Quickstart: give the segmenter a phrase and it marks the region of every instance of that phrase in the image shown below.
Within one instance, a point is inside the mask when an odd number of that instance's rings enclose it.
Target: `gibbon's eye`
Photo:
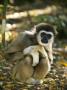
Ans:
[[[51,34],[47,34],[48,39],[51,39],[52,35]]]

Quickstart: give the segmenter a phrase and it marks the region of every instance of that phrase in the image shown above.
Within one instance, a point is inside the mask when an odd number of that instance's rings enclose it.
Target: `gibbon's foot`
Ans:
[[[37,80],[33,78],[31,78],[27,80],[26,83],[29,84],[35,85],[39,85],[43,83],[43,80]]]

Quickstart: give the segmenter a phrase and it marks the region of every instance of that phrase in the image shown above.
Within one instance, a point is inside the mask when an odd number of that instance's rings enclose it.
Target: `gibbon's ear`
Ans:
[[[41,23],[37,25],[36,26],[36,31],[37,33],[41,31],[42,30],[44,30],[48,32],[52,32],[55,36],[57,33],[56,28],[54,28],[54,26],[50,24],[46,23]]]

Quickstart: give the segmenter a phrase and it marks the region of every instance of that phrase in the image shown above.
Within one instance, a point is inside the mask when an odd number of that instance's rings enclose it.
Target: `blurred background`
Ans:
[[[33,26],[41,22],[47,22],[54,25],[54,26],[58,32],[58,34],[56,38],[56,39],[60,41],[56,41],[58,42],[58,46],[61,42],[62,41],[63,43],[67,43],[67,0],[20,0],[22,1],[18,0],[0,0],[0,43],[3,43],[4,46],[5,42],[5,39],[7,43],[8,41],[8,43],[12,41],[18,34],[19,33],[25,30],[30,30],[32,26]],[[0,46],[1,48],[1,44]]]

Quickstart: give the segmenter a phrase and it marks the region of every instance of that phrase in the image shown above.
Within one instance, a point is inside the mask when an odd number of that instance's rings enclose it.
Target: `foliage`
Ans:
[[[33,3],[35,1],[33,0],[21,0],[21,3],[20,0],[9,0],[9,3],[13,3],[11,4],[18,6],[28,3]]]

